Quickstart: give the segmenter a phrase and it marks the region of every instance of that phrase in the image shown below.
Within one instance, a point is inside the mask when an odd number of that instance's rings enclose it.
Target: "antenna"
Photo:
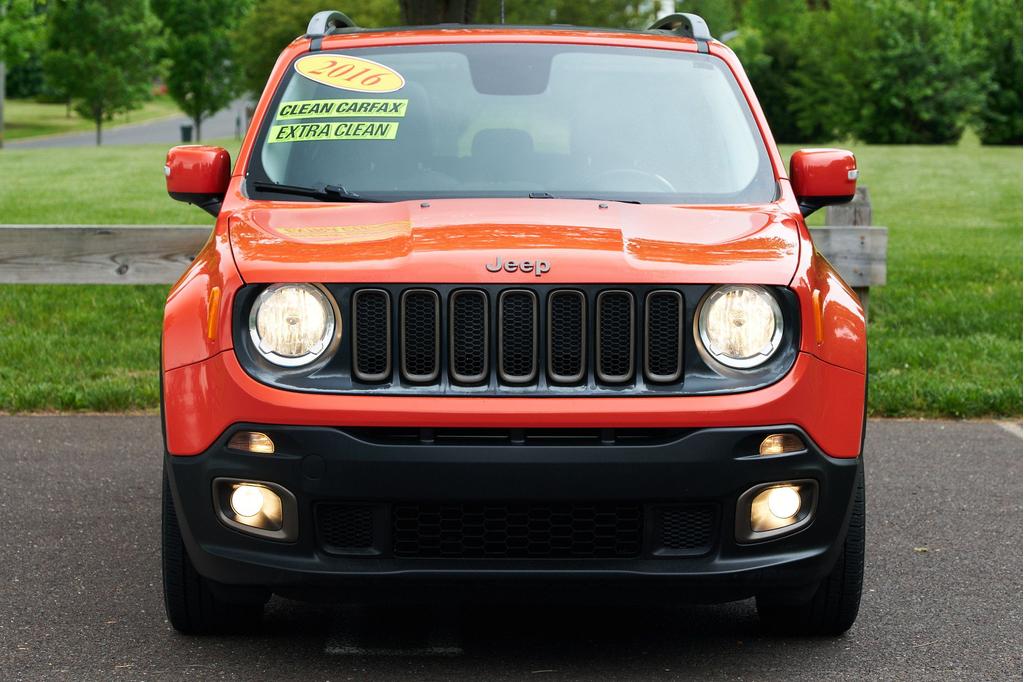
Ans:
[[[500,0],[500,24],[505,25],[505,0]]]

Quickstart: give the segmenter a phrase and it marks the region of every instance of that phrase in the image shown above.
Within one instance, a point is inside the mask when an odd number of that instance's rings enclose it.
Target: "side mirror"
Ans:
[[[224,148],[198,145],[175,146],[168,152],[164,169],[167,191],[173,199],[196,205],[214,216],[218,215],[230,182],[230,155]]]
[[[854,154],[849,151],[837,149],[803,149],[793,153],[790,163],[790,181],[803,215],[807,216],[824,206],[849,202],[854,198],[859,173]]]

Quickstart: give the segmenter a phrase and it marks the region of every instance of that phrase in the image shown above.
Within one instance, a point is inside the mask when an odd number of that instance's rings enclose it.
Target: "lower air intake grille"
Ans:
[[[317,507],[317,525],[321,543],[328,551],[342,552],[356,550],[366,550],[374,545],[374,527],[373,508],[369,506],[355,505],[323,504]]]
[[[565,502],[543,503],[425,503],[396,504],[392,507],[394,555],[400,557],[443,558],[619,558],[637,556],[641,551],[643,539],[643,510],[640,504]]]
[[[702,553],[710,549],[715,525],[715,512],[714,507],[707,505],[664,507],[659,510],[660,530],[660,540],[662,548],[670,553]]]

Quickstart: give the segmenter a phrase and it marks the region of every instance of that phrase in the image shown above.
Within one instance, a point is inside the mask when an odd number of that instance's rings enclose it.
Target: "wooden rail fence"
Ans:
[[[44,225],[0,225],[0,284],[20,283],[99,284],[167,284],[175,282],[209,236],[211,228],[204,226],[140,225],[84,225],[66,226]],[[862,189],[851,204],[829,208],[827,226],[811,229],[816,246],[866,302],[869,287],[884,284],[886,280],[887,229],[871,226],[870,202],[866,190]]]

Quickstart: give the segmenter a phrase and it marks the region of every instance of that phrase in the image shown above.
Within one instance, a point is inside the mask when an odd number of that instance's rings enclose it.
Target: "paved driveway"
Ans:
[[[570,608],[534,604],[458,611],[344,608],[272,600],[262,635],[189,639],[175,634],[165,621],[161,602],[159,556],[160,429],[156,417],[0,417],[0,679],[309,679],[732,679],[755,680],[1021,679],[1021,556],[1022,444],[1019,427],[985,423],[878,421],[869,424],[867,453],[869,544],[867,583],[860,619],[845,637],[838,639],[786,639],[761,634],[751,601],[716,607],[604,608]]]
[[[193,125],[187,116],[179,115],[139,123],[122,125],[103,130],[103,146],[157,143],[173,145],[181,142],[180,129],[182,125]],[[209,140],[234,137],[236,133],[236,125],[241,122],[241,132],[244,133],[246,100],[239,99],[223,110],[204,122],[202,128],[203,140]],[[70,147],[86,147],[95,146],[95,131],[90,129],[86,132],[65,134],[5,142],[5,148],[16,149],[28,149]]]

